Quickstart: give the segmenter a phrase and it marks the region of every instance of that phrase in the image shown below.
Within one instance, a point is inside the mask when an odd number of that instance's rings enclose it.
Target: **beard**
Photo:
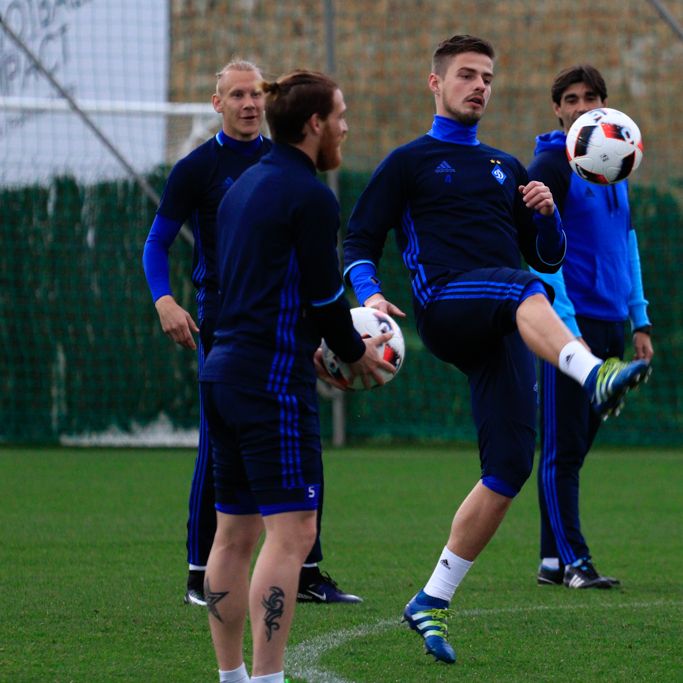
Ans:
[[[326,128],[321,141],[316,160],[316,168],[322,172],[332,170],[338,168],[341,163],[341,155],[340,144],[334,138],[327,128]]]
[[[449,106],[444,103],[444,107],[450,118],[451,118],[460,124],[466,126],[473,126],[479,122],[483,115],[483,108],[480,112],[467,111],[469,112],[459,111]]]
[[[458,112],[453,115],[454,120],[461,124],[465,126],[472,126],[478,123],[481,118],[481,114],[469,113],[467,114]]]

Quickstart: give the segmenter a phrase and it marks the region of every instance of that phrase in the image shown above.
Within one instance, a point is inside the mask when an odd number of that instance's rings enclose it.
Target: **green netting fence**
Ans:
[[[140,266],[141,250],[154,210],[134,183],[118,181],[85,186],[65,177],[54,179],[51,185],[0,191],[4,219],[0,228],[2,287],[0,291],[1,392],[0,397],[0,439],[10,442],[53,442],[62,438],[146,425],[164,414],[178,427],[191,428],[197,425],[196,360],[191,352],[176,347],[161,333]],[[671,303],[681,300],[678,272],[682,254],[675,237],[683,224],[683,212],[674,197],[651,186],[635,186],[632,205],[640,231],[642,266],[655,315],[657,356],[655,379],[631,399],[623,418],[607,423],[601,439],[618,444],[683,444],[683,396],[678,379],[683,375],[683,360],[676,350],[683,347],[683,307]],[[409,319],[403,325],[407,346],[406,362],[398,378],[385,388],[346,395],[347,435],[350,441],[362,439],[473,440],[468,388],[463,376],[425,351]],[[381,268],[385,290],[406,312],[411,312],[408,278],[394,243],[389,241]],[[179,300],[193,311],[193,291],[187,276],[191,258],[190,246],[178,239],[172,250],[172,277]],[[343,217],[347,216],[369,174],[342,172],[339,181]],[[330,436],[330,405],[322,401],[324,434]],[[165,170],[149,177],[154,187],[162,188]]]
[[[557,71],[578,61],[594,63],[606,77],[610,104],[635,118],[645,137],[645,158],[631,182],[634,222],[638,229],[645,286],[654,323],[655,369],[652,381],[630,400],[622,417],[608,422],[599,439],[614,444],[683,445],[683,274],[683,167],[681,163],[683,68],[683,3],[662,1],[550,0],[376,0],[302,0],[218,2],[148,0],[144,3],[0,1],[0,294],[0,442],[47,443],[110,433],[130,434],[165,419],[172,431],[197,429],[198,409],[195,355],[174,345],[161,332],[142,271],[141,252],[156,206],[134,175],[136,171],[160,194],[169,166],[194,145],[213,134],[220,122],[209,106],[217,70],[235,55],[256,62],[270,78],[297,67],[334,71],[345,94],[350,132],[338,181],[344,222],[372,170],[391,149],[427,131],[434,104],[425,84],[435,43],[455,33],[470,33],[491,39],[498,53],[492,98],[479,128],[480,139],[530,162],[535,135],[556,127],[548,92]],[[409,319],[404,325],[408,357],[399,377],[386,388],[346,396],[346,432],[349,440],[473,440],[466,379],[425,352]],[[179,238],[171,250],[171,277],[176,297],[194,313],[190,244]],[[392,241],[387,247],[381,269],[385,291],[411,314],[407,276]],[[134,169],[125,169],[66,106],[64,92],[91,106],[90,115]],[[5,25],[43,61],[47,73],[65,89],[60,93],[6,32]],[[159,103],[186,106],[187,118],[149,113]],[[321,402],[324,435],[331,435],[331,406]],[[202,102],[209,116],[203,128],[190,116]]]

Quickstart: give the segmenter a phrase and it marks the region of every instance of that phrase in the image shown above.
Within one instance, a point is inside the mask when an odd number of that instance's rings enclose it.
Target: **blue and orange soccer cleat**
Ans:
[[[612,415],[619,415],[623,406],[626,393],[648,379],[651,373],[649,362],[642,360],[627,362],[622,361],[617,358],[608,358],[603,363],[592,370],[587,379],[584,386],[591,396],[591,403],[595,412],[605,420]]]
[[[456,656],[452,646],[447,642],[448,630],[446,622],[449,615],[448,604],[445,600],[431,597],[422,591],[412,598],[405,608],[402,621],[406,622],[410,628],[420,634],[424,641],[426,654],[431,654],[436,660],[451,664],[455,662]]]

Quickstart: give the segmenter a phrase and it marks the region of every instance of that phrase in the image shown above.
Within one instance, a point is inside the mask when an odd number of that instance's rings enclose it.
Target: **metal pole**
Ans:
[[[0,14],[0,24],[5,32],[55,89],[63,99],[67,101],[71,108],[82,121],[119,162],[126,171],[135,181],[145,194],[156,206],[159,202],[160,197],[145,178],[136,171],[127,159],[123,155],[110,141],[88,115],[81,109],[76,101],[42,63],[35,54],[10,27]],[[184,225],[180,234],[191,244],[195,244],[192,232]]]
[[[332,418],[332,444],[336,447],[340,447],[346,444],[346,402],[344,392],[334,391],[331,396]],[[336,70],[335,41],[335,23],[334,0],[324,0],[324,12],[326,59],[326,70],[329,75],[334,77]],[[337,197],[339,197],[339,175],[337,170],[327,171],[327,184]],[[337,246],[341,256],[341,244]]]
[[[650,2],[664,20],[677,35],[680,40],[683,41],[683,27],[669,11],[665,5],[659,0],[650,0]]]
[[[335,25],[334,0],[325,0],[324,15],[326,52],[326,70],[329,75],[334,77],[336,72],[335,37]],[[338,198],[339,192],[339,175],[336,169],[327,173],[327,184]]]

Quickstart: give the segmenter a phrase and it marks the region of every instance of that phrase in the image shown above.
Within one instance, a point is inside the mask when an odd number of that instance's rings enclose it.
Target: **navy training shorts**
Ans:
[[[322,460],[318,409],[315,391],[296,393],[255,392],[227,384],[202,382],[204,402],[213,452],[216,510],[228,514],[260,514],[264,516],[285,512],[318,509],[322,478]]]
[[[468,377],[473,417],[477,431],[483,484],[501,495],[513,497],[519,492],[532,471],[536,436],[537,386],[534,356],[520,337],[516,324],[516,311],[522,300],[531,294],[543,293],[550,298],[543,282],[531,272],[507,268],[493,268],[471,271],[454,278],[440,290],[420,316],[418,329],[425,345],[437,358],[454,365]]]

